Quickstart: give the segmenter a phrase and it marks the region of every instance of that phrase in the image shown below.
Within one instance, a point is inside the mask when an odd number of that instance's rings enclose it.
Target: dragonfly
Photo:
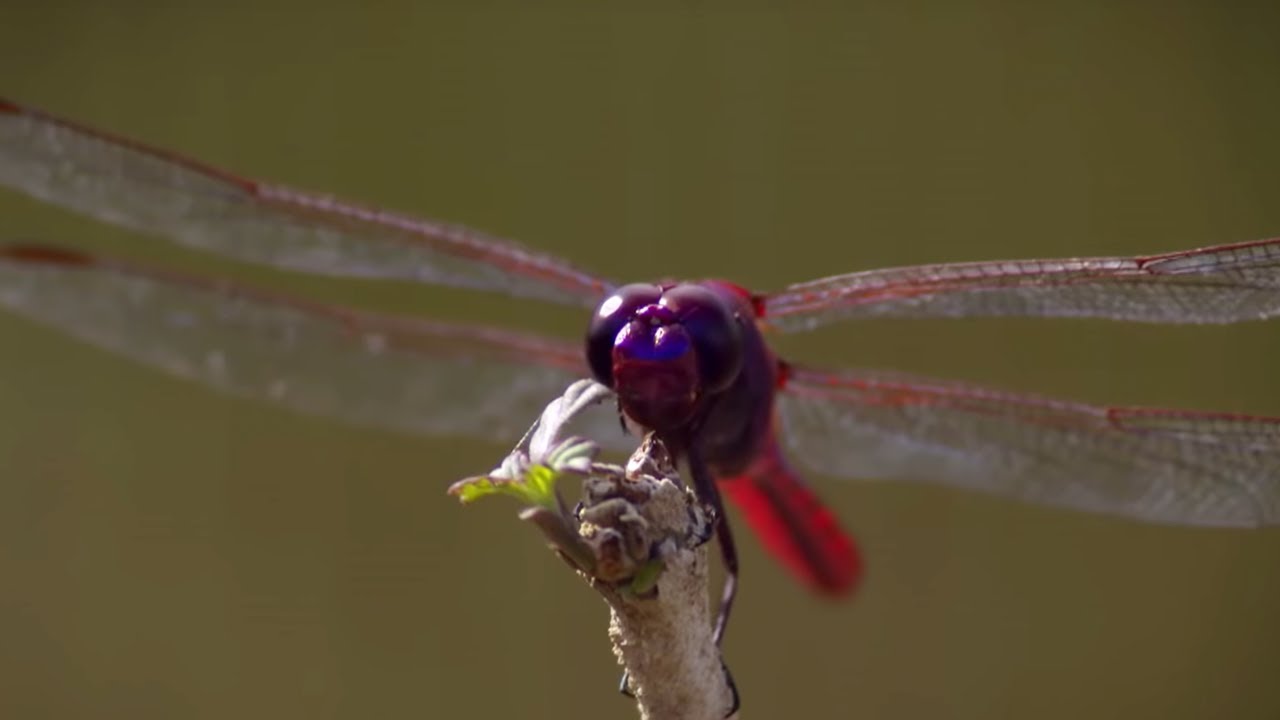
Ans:
[[[1280,524],[1280,418],[1224,412],[1093,405],[890,371],[823,368],[782,360],[770,350],[766,336],[861,319],[1000,316],[1096,318],[1149,323],[1229,323],[1270,318],[1280,313],[1280,238],[1149,255],[936,264],[850,272],[758,294],[719,279],[618,284],[556,257],[468,228],[255,180],[10,101],[0,100],[0,185],[53,205],[192,249],[292,272],[437,285],[583,308],[591,314],[584,340],[570,341],[502,328],[372,312],[52,245],[0,245],[0,308],[173,375],[303,413],[413,434],[512,439],[570,382],[589,375],[614,389],[623,418],[655,432],[688,463],[696,494],[718,512],[717,532],[727,576],[716,634],[720,638],[737,583],[738,558],[719,498],[738,507],[767,550],[808,587],[827,595],[848,595],[862,576],[862,560],[853,540],[802,477],[792,459],[825,476],[929,482],[1046,505],[1176,525],[1254,527]]]

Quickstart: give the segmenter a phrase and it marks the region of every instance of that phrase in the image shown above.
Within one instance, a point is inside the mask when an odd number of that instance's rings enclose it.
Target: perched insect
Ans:
[[[1280,312],[1280,239],[1145,256],[962,263],[875,270],[824,278],[759,295],[719,280],[616,285],[559,260],[465,228],[409,217],[244,178],[0,99],[0,183],[55,205],[201,250],[299,272],[432,283],[595,308],[583,345],[493,328],[374,314],[51,247],[14,244],[0,249],[0,306],[170,373],[309,413],[405,431],[515,439],[522,424],[571,381],[588,373],[614,389],[625,417],[655,433],[689,465],[699,497],[720,511],[720,493],[739,506],[768,549],[809,586],[833,595],[850,591],[861,573],[855,545],[785,459],[781,437],[817,472],[851,478],[910,478],[996,493],[1024,500],[1173,524],[1245,526],[1280,523],[1280,419],[1236,414],[1086,405],[886,372],[817,369],[778,360],[765,341],[762,321],[784,333],[867,316],[922,317],[1000,316],[1091,317],[1154,323],[1222,323],[1267,318]],[[729,577],[716,636],[723,631],[736,581],[737,558],[727,522],[717,528]]]

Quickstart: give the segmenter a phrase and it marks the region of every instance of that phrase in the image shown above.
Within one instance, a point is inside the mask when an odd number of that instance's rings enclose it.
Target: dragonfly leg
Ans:
[[[722,562],[726,576],[713,636],[717,646],[721,645],[736,594],[739,569],[738,555],[732,531],[727,519],[722,498],[713,477],[697,451],[690,451],[687,456],[695,494],[704,503],[710,506],[715,516],[714,520],[717,538],[720,546]]]
[[[688,453],[688,460],[695,493],[701,501],[711,506],[713,512],[717,538],[720,546],[722,562],[726,576],[713,636],[717,647],[721,646],[737,590],[739,564],[735,541],[726,515],[722,498],[714,479],[699,453],[695,450]],[[731,695],[731,704],[725,718],[733,716],[740,708],[740,697],[733,677],[722,656],[721,663]]]
[[[733,677],[727,665],[721,657],[721,662],[726,682],[731,694],[731,700],[730,707],[724,717],[729,718],[734,716],[740,708],[740,697]]]
[[[629,698],[633,698],[636,696],[631,691],[629,687],[629,681],[630,679],[628,670],[625,669],[621,677],[618,689],[619,693]]]

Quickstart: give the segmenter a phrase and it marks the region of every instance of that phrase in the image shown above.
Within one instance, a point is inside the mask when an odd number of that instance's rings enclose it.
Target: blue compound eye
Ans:
[[[691,342],[697,357],[697,364],[703,389],[710,392],[722,392],[738,377],[743,364],[741,331],[738,319],[721,298],[713,291],[695,284],[683,284],[668,290],[663,294],[660,303],[674,315],[676,323],[682,326]]]
[[[636,283],[619,288],[599,305],[588,326],[585,341],[586,357],[594,378],[599,382],[610,387],[614,387],[613,370],[613,347],[620,334],[644,307],[658,303],[664,291],[657,284],[644,284]]]

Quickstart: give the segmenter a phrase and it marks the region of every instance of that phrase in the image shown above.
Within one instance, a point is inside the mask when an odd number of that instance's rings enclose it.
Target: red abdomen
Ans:
[[[861,560],[854,541],[840,526],[835,515],[788,465],[772,435],[758,450],[755,458],[737,475],[717,478],[722,494],[740,509],[767,549],[789,569],[813,589],[831,595],[845,595],[855,589],[861,574]]]

